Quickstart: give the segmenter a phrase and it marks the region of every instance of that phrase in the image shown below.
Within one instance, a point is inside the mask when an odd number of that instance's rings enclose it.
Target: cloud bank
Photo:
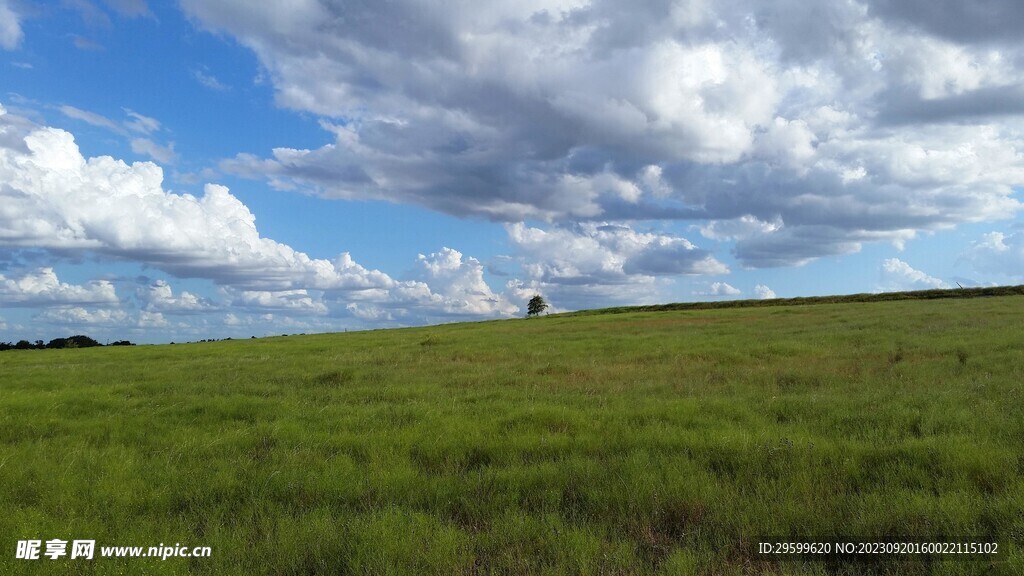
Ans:
[[[729,230],[739,262],[748,267],[797,266],[819,257],[857,252],[867,242],[903,243],[920,232],[1010,216],[1021,208],[1012,188],[1023,183],[1024,50],[1012,23],[1021,10],[1017,2],[992,0],[975,5],[946,2],[947,11],[916,2],[831,0],[823,2],[647,1],[625,5],[609,0],[544,0],[461,3],[456,9],[413,0],[378,3],[307,1],[285,7],[228,0],[185,0],[181,5],[199,27],[234,38],[254,52],[270,78],[280,105],[320,116],[329,141],[313,150],[282,146],[262,155],[242,154],[221,163],[223,170],[266,180],[278,188],[307,190],[328,198],[368,198],[416,204],[447,213],[510,222],[525,220],[619,222],[652,219],[699,220],[711,232]]]
[[[227,305],[246,313],[347,317],[366,320],[376,317],[411,324],[456,317],[501,317],[518,313],[518,307],[485,284],[482,263],[451,248],[416,259],[413,278],[398,281],[382,271],[365,268],[344,252],[333,259],[317,259],[259,234],[254,214],[224,186],[207,184],[201,197],[164,190],[162,168],[150,162],[126,163],[108,156],[83,158],[71,134],[56,128],[34,126],[10,115],[0,106],[0,137],[11,146],[0,146],[0,246],[12,249],[43,249],[58,258],[82,255],[139,263],[179,278],[204,279],[222,287],[222,302],[213,302],[184,290],[176,295],[168,282],[159,279],[138,291],[139,314],[130,314],[121,308],[112,283],[101,279],[80,287],[60,282],[52,268],[40,268],[17,277],[0,275],[0,291],[5,307],[58,306],[40,317],[44,321],[77,324],[112,324],[122,319],[143,326],[167,326],[165,315],[209,313]],[[128,111],[141,130],[157,129],[156,121]]]

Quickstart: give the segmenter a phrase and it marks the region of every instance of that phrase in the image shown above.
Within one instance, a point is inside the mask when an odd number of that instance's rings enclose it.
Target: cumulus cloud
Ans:
[[[0,0],[0,47],[8,50],[12,50],[18,47],[23,37],[19,16],[13,9],[9,0]]]
[[[156,312],[145,310],[140,311],[135,325],[140,328],[161,328],[169,326],[170,324],[161,312]]]
[[[710,284],[708,290],[704,291],[697,291],[693,294],[697,296],[724,297],[738,296],[743,292],[727,283],[721,282],[715,282]]]
[[[892,291],[919,290],[945,288],[950,287],[943,280],[931,276],[919,270],[913,268],[901,259],[891,258],[883,261],[881,268],[881,285],[878,290],[883,292]]]
[[[368,269],[344,252],[333,259],[317,259],[259,234],[253,213],[223,186],[206,185],[203,197],[172,193],[162,188],[163,169],[149,162],[128,163],[108,157],[84,159],[69,132],[27,125],[10,117],[0,106],[0,134],[21,146],[0,146],[0,246],[16,249],[41,249],[66,255],[87,253],[141,263],[178,277],[208,279],[220,286],[228,304],[248,313],[285,314],[277,323],[292,315],[341,315],[363,320],[381,319],[404,323],[421,323],[455,317],[501,317],[518,313],[518,305],[491,290],[484,279],[484,266],[477,260],[449,247],[417,258],[408,279],[396,280],[381,271]],[[99,282],[82,287],[60,284],[51,268],[20,278],[7,280],[5,302],[80,304],[117,303],[111,283]],[[166,281],[158,280],[139,292],[138,301],[146,314],[131,317],[138,326],[164,326],[164,314],[207,313],[218,308],[208,300],[186,291],[176,294]],[[46,316],[49,321],[125,320],[119,315],[83,309]]]
[[[7,277],[0,274],[0,306],[7,307],[17,306],[28,307],[62,305],[60,306],[87,304],[117,304],[119,301],[112,283],[104,280],[93,281],[85,285],[74,285],[61,282],[52,268],[40,268],[19,277]]]
[[[754,236],[770,234],[780,229],[782,225],[781,221],[769,222],[764,222],[751,215],[744,215],[738,218],[727,220],[720,220],[712,221],[700,228],[701,234],[707,238],[715,240],[740,240],[749,238]]]
[[[728,268],[705,250],[699,248],[684,238],[668,234],[638,232],[627,226],[604,223],[583,223],[568,227],[557,227],[546,230],[517,223],[506,227],[512,247],[525,258],[525,268],[530,277],[549,283],[566,284],[619,284],[652,281],[654,276],[671,275],[711,275],[729,273]]]
[[[777,298],[776,293],[766,285],[758,284],[754,288],[754,294],[757,299],[773,299]]]
[[[274,291],[241,291],[236,294],[232,302],[234,306],[249,309],[255,309],[280,311],[295,314],[326,314],[328,310],[327,306],[317,297],[313,296],[307,290],[302,289],[298,290]]]
[[[586,222],[570,226],[557,226],[546,229],[519,223],[506,225],[510,243],[521,266],[521,277],[508,282],[505,293],[522,308],[533,294],[542,293],[553,305],[563,309],[577,309],[604,306],[613,303],[655,302],[665,297],[668,282],[665,277],[685,275],[713,275],[729,273],[728,267],[684,238],[667,233],[639,232],[628,226],[616,224]]]
[[[903,242],[921,231],[1010,216],[1021,207],[1012,190],[1024,182],[1024,65],[1024,46],[1011,31],[1019,6],[1006,0],[940,10],[885,0],[806,2],[795,0],[631,4],[628,10],[616,1],[536,0],[465,5],[454,11],[433,10],[413,0],[353,6],[314,0],[287,7],[222,0],[184,0],[183,7],[200,27],[230,35],[255,52],[274,86],[280,105],[321,116],[328,136],[323,147],[308,149],[283,146],[259,155],[245,154],[223,161],[222,168],[238,175],[266,179],[279,189],[312,191],[328,198],[370,198],[417,204],[455,215],[473,215],[510,222],[527,220],[612,222],[657,219],[698,220],[706,237],[728,237],[740,262],[749,267],[798,265],[822,256],[855,252],[868,242]]]
[[[432,288],[442,300],[443,310],[449,314],[462,314],[480,316],[508,316],[518,312],[518,307],[507,300],[504,296],[495,294],[485,281],[483,275],[484,267],[477,259],[470,257],[464,258],[462,252],[444,247],[441,251],[427,255],[419,255],[413,277]]]
[[[147,310],[153,312],[186,313],[204,312],[214,308],[213,304],[207,300],[187,291],[183,291],[179,294],[175,295],[170,284],[162,280],[157,280],[147,287],[141,294]]]
[[[143,262],[182,277],[208,278],[218,283],[253,290],[285,290],[295,288],[340,289],[385,287],[393,281],[384,274],[364,269],[343,253],[334,261],[314,259],[290,247],[259,235],[253,214],[223,186],[207,185],[202,198],[166,192],[162,187],[163,171],[156,165],[142,161],[130,165],[109,157],[83,158],[70,133],[51,128],[39,128],[23,137],[27,152],[0,147],[0,246],[90,250],[102,254]]]
[[[81,307],[72,307],[70,308],[58,308],[46,309],[37,316],[39,320],[56,324],[76,326],[124,326],[129,320],[129,314],[122,310],[101,308],[97,309],[88,309]]]

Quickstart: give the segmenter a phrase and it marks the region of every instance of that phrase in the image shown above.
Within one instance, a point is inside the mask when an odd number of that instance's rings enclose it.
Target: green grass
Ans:
[[[77,574],[1024,574],[1024,296],[1001,297],[579,315],[369,332],[165,346],[4,352],[0,356],[0,573]],[[973,557],[884,557],[865,562],[841,557],[781,561],[757,554],[757,543],[769,541],[824,542],[997,542],[998,555]],[[17,539],[97,539],[97,546],[172,543],[212,547],[212,558],[14,560]]]

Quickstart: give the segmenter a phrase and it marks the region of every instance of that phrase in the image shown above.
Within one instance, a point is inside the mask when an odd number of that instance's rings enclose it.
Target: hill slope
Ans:
[[[0,534],[4,538],[0,572],[38,573],[355,574],[681,574],[822,573],[1024,573],[1024,397],[1023,297],[1003,297],[562,316],[412,329],[168,346],[15,352],[0,355]],[[757,551],[760,542],[997,542],[995,556],[808,557],[785,563]],[[209,546],[210,558],[14,560],[18,539],[94,539],[100,546]]]

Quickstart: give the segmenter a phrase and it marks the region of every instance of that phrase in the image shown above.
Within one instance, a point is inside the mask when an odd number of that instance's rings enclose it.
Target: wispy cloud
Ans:
[[[68,105],[61,105],[59,109],[61,113],[70,118],[82,121],[88,124],[106,129],[121,135],[125,136],[129,133],[122,125],[100,114],[81,109]]]
[[[78,49],[85,51],[99,51],[106,50],[104,46],[96,41],[79,35],[71,35],[73,45]]]
[[[145,0],[104,0],[107,5],[121,16],[132,18],[137,17],[153,17],[153,14]]]
[[[23,35],[19,14],[15,12],[9,0],[0,0],[0,48],[8,50],[13,50],[17,48],[21,42]]]
[[[219,92],[225,92],[230,90],[230,86],[223,83],[213,75],[200,69],[192,69],[192,75],[196,81],[206,88]]]
[[[149,134],[159,130],[162,124],[156,119],[146,116],[127,108],[123,108],[124,112],[131,118],[123,124],[129,129],[140,133]]]
[[[165,164],[173,164],[178,157],[174,150],[174,143],[172,142],[165,146],[158,144],[147,138],[136,138],[131,140],[131,148],[134,153],[146,155],[160,163]]]

